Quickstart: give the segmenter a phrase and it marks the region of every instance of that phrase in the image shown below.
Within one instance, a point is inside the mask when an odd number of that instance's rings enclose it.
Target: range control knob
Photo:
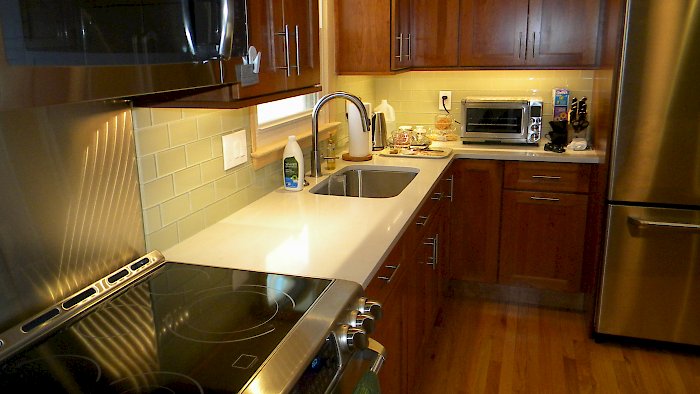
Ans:
[[[350,326],[356,328],[360,328],[364,330],[369,334],[373,333],[375,329],[375,319],[373,315],[361,313],[354,311],[351,313]]]
[[[360,328],[351,327],[344,324],[341,329],[340,342],[346,346],[350,351],[361,350],[366,349],[369,345],[369,340],[366,331]]]
[[[382,306],[379,302],[370,300],[364,297],[360,298],[358,310],[361,314],[369,314],[374,317],[375,320],[380,320],[382,317]]]

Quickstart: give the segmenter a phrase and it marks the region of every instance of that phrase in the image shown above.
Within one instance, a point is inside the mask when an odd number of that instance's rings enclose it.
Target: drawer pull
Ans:
[[[556,176],[538,175],[532,175],[533,180],[534,179],[538,179],[555,180],[560,180],[561,178],[560,176]]]
[[[700,225],[698,224],[685,223],[652,221],[631,217],[628,218],[629,223],[640,229],[651,227],[656,227],[656,228],[697,233],[700,233]]]
[[[544,201],[548,201],[557,202],[561,200],[557,198],[542,197],[539,197],[531,196],[530,198],[531,200]]]
[[[418,216],[418,220],[419,219],[416,223],[416,225],[421,226],[425,226],[427,223],[429,219],[429,216]]]
[[[386,281],[387,284],[391,282],[391,281],[394,277],[398,271],[400,267],[400,264],[396,265],[397,266],[390,265],[384,266],[387,268],[393,269],[394,270],[390,276],[389,277],[383,276],[379,276],[378,278],[382,280]]]
[[[431,200],[435,200],[437,201],[441,200],[442,197],[442,193],[438,192],[435,192],[431,198]]]

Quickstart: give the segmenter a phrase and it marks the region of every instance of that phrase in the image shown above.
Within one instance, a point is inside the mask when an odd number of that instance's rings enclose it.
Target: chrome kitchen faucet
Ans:
[[[315,105],[312,112],[312,141],[311,166],[310,177],[318,177],[322,176],[321,165],[322,158],[318,146],[318,114],[321,108],[329,101],[335,98],[343,98],[354,104],[358,109],[363,120],[362,124],[364,132],[370,132],[371,122],[368,116],[366,109],[358,97],[346,92],[338,91],[323,96]]]

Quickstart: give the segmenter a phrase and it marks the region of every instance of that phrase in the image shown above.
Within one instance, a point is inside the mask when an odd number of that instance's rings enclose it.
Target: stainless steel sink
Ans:
[[[387,198],[394,197],[400,194],[416,176],[419,170],[415,168],[403,167],[368,166],[351,166],[343,169],[336,173],[332,174],[326,179],[311,189],[310,192],[314,194],[354,197],[375,198]]]

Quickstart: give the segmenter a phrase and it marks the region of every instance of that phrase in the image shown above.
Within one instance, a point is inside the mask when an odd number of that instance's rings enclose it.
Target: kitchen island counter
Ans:
[[[434,144],[453,148],[452,155],[440,159],[373,156],[373,160],[357,163],[339,161],[338,170],[348,166],[379,166],[406,167],[419,170],[417,176],[398,196],[390,198],[365,198],[319,195],[310,193],[311,189],[326,178],[308,179],[311,184],[299,192],[287,191],[281,187],[193,236],[164,251],[167,260],[214,266],[301,276],[344,279],[360,283],[366,287],[430,191],[452,160],[462,158],[504,160],[598,163],[602,155],[595,151],[571,152],[560,154],[543,151],[541,147],[519,147],[515,146],[493,147],[471,145],[465,146],[458,141]]]

